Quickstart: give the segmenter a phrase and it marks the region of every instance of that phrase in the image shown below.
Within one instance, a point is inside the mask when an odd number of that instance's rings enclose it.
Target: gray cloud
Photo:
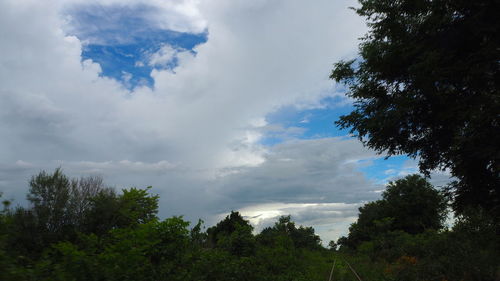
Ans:
[[[248,198],[248,203],[267,202],[298,202],[302,203],[315,202],[358,202],[375,198],[374,190],[378,188],[368,181],[361,172],[357,170],[357,160],[376,158],[375,153],[364,148],[357,140],[336,138],[314,140],[297,140],[276,145],[266,154],[264,162],[260,166],[235,169],[233,173],[221,178],[219,189],[233,198]]]
[[[320,0],[313,5],[303,1],[251,1],[217,0],[198,4],[194,1],[139,1],[172,12],[176,27],[168,27],[160,16],[149,19],[164,28],[189,31],[209,28],[208,41],[196,49],[197,55],[178,53],[179,65],[174,71],[152,71],[156,89],[140,88],[130,91],[114,80],[100,76],[100,66],[92,61],[81,62],[82,43],[77,37],[66,36],[63,31],[68,23],[61,11],[82,1],[21,1],[8,0],[0,2],[0,142],[0,189],[8,196],[23,199],[29,177],[41,169],[52,170],[60,165],[71,176],[93,173],[103,174],[107,182],[118,187],[152,185],[162,197],[161,215],[184,214],[191,218],[202,217],[209,218],[228,211],[273,201],[291,203],[357,202],[373,198],[371,185],[356,168],[355,159],[373,156],[355,141],[335,139],[287,142],[270,148],[261,146],[259,141],[263,134],[277,133],[277,129],[262,130],[262,126],[253,122],[284,106],[313,107],[324,97],[340,94],[333,91],[328,76],[332,62],[354,53],[357,38],[364,32],[364,25],[347,7],[351,2]],[[300,133],[289,129],[279,134],[288,140]],[[128,5],[134,1],[109,1],[101,3]]]

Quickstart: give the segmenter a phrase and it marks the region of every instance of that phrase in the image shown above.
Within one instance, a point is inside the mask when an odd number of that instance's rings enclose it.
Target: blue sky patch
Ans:
[[[322,100],[321,103],[324,107],[315,109],[301,110],[293,106],[284,107],[277,111],[266,116],[266,121],[270,124],[280,124],[283,128],[288,129],[293,128],[293,131],[303,131],[300,135],[294,136],[300,139],[316,139],[343,136],[348,135],[348,130],[342,130],[333,123],[338,120],[340,116],[348,114],[353,110],[353,105],[344,103],[342,97],[330,97]],[[266,137],[260,142],[265,145],[273,145],[281,142],[285,139],[271,135],[271,137]]]
[[[148,64],[149,57],[165,45],[169,45],[178,50],[187,50],[193,52],[194,47],[207,41],[207,32],[197,34],[185,33],[162,29],[152,24],[147,18],[156,11],[153,7],[144,5],[127,6],[115,5],[108,6],[94,5],[76,6],[67,12],[70,16],[69,28],[66,32],[79,38],[83,43],[82,60],[90,59],[100,64],[102,69],[101,75],[113,78],[123,83],[126,88],[131,89],[139,85],[153,87],[154,82],[150,75],[153,68],[165,68],[172,69],[178,64],[175,58],[170,62],[162,66]]]
[[[332,97],[321,100],[322,108],[306,110],[300,110],[292,106],[282,108],[266,117],[266,121],[270,124],[279,124],[287,131],[295,132],[296,134],[291,136],[300,139],[317,139],[335,137],[341,137],[349,135],[349,129],[341,129],[334,124],[340,116],[349,114],[354,108],[352,104],[345,102],[342,97]],[[399,156],[395,156],[385,159],[385,155],[381,154],[377,159],[366,160],[359,162],[359,170],[365,174],[367,178],[373,180],[378,184],[386,184],[387,181],[406,173],[414,173],[419,171],[415,168],[406,166],[407,161],[411,158],[403,155]],[[269,134],[260,142],[265,145],[270,146],[278,144],[286,140],[286,138],[275,134]]]
[[[368,160],[364,163],[359,163],[361,164],[359,169],[369,178],[373,180],[378,184],[386,184],[388,181],[400,176],[413,173],[417,173],[418,169],[411,167],[407,167],[406,164],[410,158],[404,155],[393,156],[385,159],[384,155],[380,155],[380,158],[372,160]]]

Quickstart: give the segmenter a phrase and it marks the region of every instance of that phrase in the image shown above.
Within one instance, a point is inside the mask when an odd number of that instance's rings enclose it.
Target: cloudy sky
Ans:
[[[356,57],[358,40],[366,31],[363,20],[347,7],[357,4],[349,0],[251,0],[0,0],[0,192],[22,204],[29,177],[41,170],[51,171],[59,166],[70,176],[101,174],[107,183],[118,188],[153,186],[153,192],[161,196],[160,216],[183,215],[190,220],[204,219],[209,226],[232,210],[239,210],[259,229],[275,221],[277,216],[289,214],[300,224],[312,225],[326,242],[345,233],[349,224],[355,220],[360,203],[376,199],[388,180],[416,171],[415,161],[402,156],[388,159],[364,148],[361,143],[333,125],[334,120],[352,110],[352,101],[345,97],[345,89],[328,79],[333,62]]]

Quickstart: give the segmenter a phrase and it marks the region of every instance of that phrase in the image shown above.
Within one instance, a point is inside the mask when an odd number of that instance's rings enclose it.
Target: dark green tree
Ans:
[[[348,96],[355,100],[354,109],[349,115],[342,116],[337,123],[341,128],[349,128],[369,147],[387,155],[405,154],[419,159],[420,170],[427,174],[434,169],[449,169],[457,181],[450,186],[455,198],[454,205],[456,211],[461,212],[468,206],[479,206],[500,215],[500,63],[500,21],[498,15],[500,2],[496,0],[467,1],[463,0],[359,0],[360,6],[354,10],[361,16],[366,18],[369,29],[368,34],[363,38],[359,48],[359,59],[337,63],[330,77],[348,86]]]
[[[447,203],[444,196],[438,191],[424,178],[418,175],[414,174],[390,183],[382,194],[383,199],[386,203],[385,207],[389,216],[395,218],[392,224],[395,229],[402,230],[411,234],[421,233],[428,229],[433,229],[438,230],[443,227],[443,223],[446,218],[446,213]]]
[[[207,229],[209,243],[213,246],[227,250],[232,254],[238,256],[248,256],[254,253],[255,247],[255,240],[252,232],[253,228],[248,221],[241,216],[239,212],[232,211],[227,217],[216,225]]]
[[[286,216],[281,216],[278,220],[273,227],[269,227],[262,230],[258,237],[259,242],[265,245],[272,245],[276,243],[278,239],[285,237],[291,239],[293,246],[297,248],[304,248],[313,250],[321,248],[321,240],[318,235],[316,235],[312,227],[306,227],[302,226],[296,227],[295,222],[292,221],[290,215]]]
[[[147,193],[151,187],[140,189],[134,188],[123,189],[122,194],[118,194],[112,189],[102,189],[96,196],[92,197],[89,209],[85,216],[84,231],[89,233],[106,234],[110,229],[128,227],[146,223],[157,219],[158,205],[159,196]]]
[[[443,227],[443,223],[446,217],[446,210],[447,206],[445,196],[438,191],[424,178],[418,175],[410,175],[403,178],[389,183],[386,190],[382,194],[382,199],[368,203],[359,208],[359,216],[357,222],[352,224],[349,230],[349,235],[347,241],[343,240],[349,247],[354,248],[364,241],[369,241],[380,235],[385,235],[391,231],[401,231],[410,234],[415,234],[422,233],[427,230],[438,230]]]
[[[91,206],[84,219],[84,225],[83,232],[88,233],[94,233],[98,235],[104,235],[110,230],[119,226],[124,221],[121,217],[120,212],[119,195],[112,189],[104,189],[91,199]]]
[[[152,187],[150,186],[145,189],[131,188],[122,190],[123,194],[119,198],[120,209],[120,213],[122,217],[123,222],[126,226],[134,224],[141,224],[149,222],[157,218],[159,196],[149,194],[148,191]]]

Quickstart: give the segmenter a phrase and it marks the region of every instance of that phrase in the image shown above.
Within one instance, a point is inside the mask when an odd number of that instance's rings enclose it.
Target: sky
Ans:
[[[226,216],[232,210],[239,211],[259,230],[274,223],[280,215],[289,215],[300,225],[313,226],[325,243],[347,233],[348,226],[356,219],[357,209],[366,202],[378,199],[387,182],[418,171],[416,160],[401,156],[386,158],[366,148],[346,130],[341,130],[334,125],[335,120],[353,110],[353,102],[345,95],[346,89],[328,78],[334,63],[342,59],[356,58],[359,40],[367,31],[364,21],[349,8],[357,3],[346,0],[317,0],[313,2],[296,0],[21,0],[0,0],[0,189],[4,197],[23,204],[30,176],[42,170],[51,171],[60,166],[68,176],[101,175],[107,184],[118,188],[153,186],[152,192],[160,196],[160,218],[178,215],[192,221],[202,218],[208,227]],[[433,184],[444,185],[448,178],[446,172],[432,177]]]

